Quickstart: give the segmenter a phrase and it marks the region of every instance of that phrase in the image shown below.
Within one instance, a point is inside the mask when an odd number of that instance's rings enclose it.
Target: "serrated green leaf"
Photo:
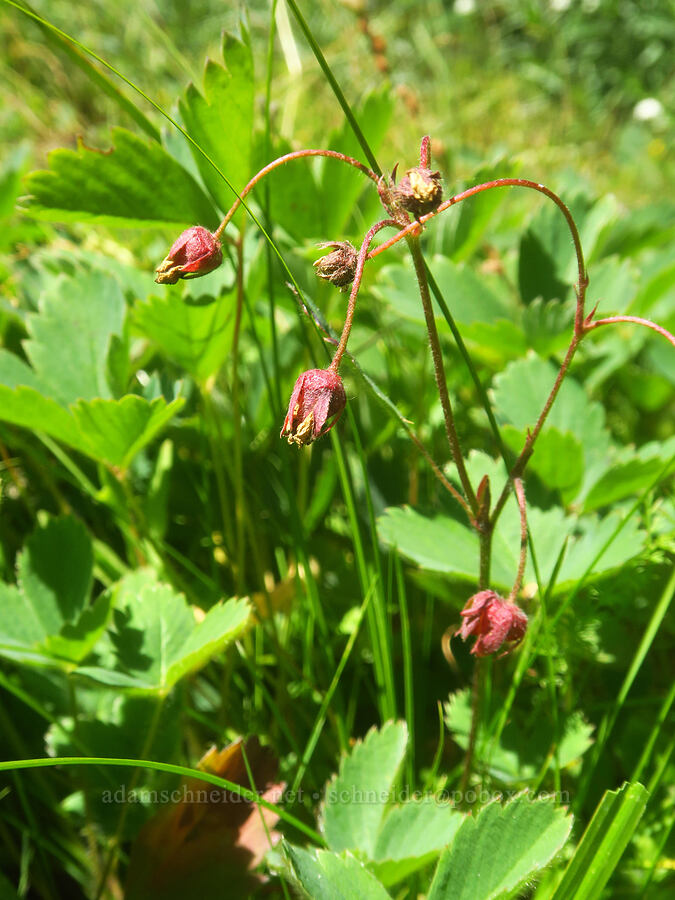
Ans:
[[[441,291],[448,298],[448,305],[455,321],[461,325],[471,325],[475,323],[493,324],[496,320],[512,318],[512,312],[507,301],[497,290],[493,290],[496,284],[478,276],[472,269],[441,257],[435,257],[433,262],[434,274]],[[393,306],[397,312],[415,321],[424,322],[424,313],[417,288],[414,272],[409,264],[403,265],[398,264],[384,267],[378,274],[377,290],[379,295]],[[437,316],[440,325],[443,315],[439,312]]]
[[[250,608],[246,599],[234,599],[215,605],[199,625],[182,594],[176,594],[169,585],[157,583],[151,573],[141,572],[126,577],[117,585],[110,641],[114,650],[114,667],[86,666],[77,669],[78,673],[100,683],[141,693],[167,693],[181,677],[201,667],[239,636],[248,623]]]
[[[574,304],[554,301],[545,302],[540,298],[536,298],[523,309],[522,318],[522,329],[528,344],[540,357],[545,358],[559,352],[563,352],[568,346],[573,325],[574,309]]]
[[[640,555],[645,545],[646,535],[632,519],[610,543],[621,518],[609,513],[605,518],[565,516],[559,506],[545,511],[530,506],[528,514],[529,529],[533,537],[543,588],[547,586],[555,568],[563,543],[567,538],[567,549],[555,584],[554,593],[563,592],[590,569],[587,580],[591,582],[620,567],[627,561]],[[428,570],[447,574],[459,579],[475,582],[478,571],[479,545],[475,532],[459,522],[446,516],[427,517],[408,507],[386,509],[378,519],[378,532],[385,543],[396,547],[402,555]],[[491,584],[495,590],[509,591],[517,570],[520,542],[520,523],[515,503],[507,504],[493,535]],[[537,583],[532,561],[528,558],[525,581]]]
[[[118,400],[95,399],[88,402],[80,402],[71,407],[71,412],[80,436],[77,447],[88,455],[113,467],[118,467],[123,470],[127,469],[135,455],[154,438],[183,406],[184,398],[177,398],[167,404],[164,398],[156,398],[150,402],[135,395],[128,395]]]
[[[39,625],[44,636],[56,634],[64,622],[74,623],[84,608],[92,588],[93,555],[90,537],[82,524],[71,516],[49,520],[46,526],[38,528],[28,539],[17,563],[18,585],[23,595],[29,613]]]
[[[572,432],[562,432],[553,426],[548,426],[542,430],[536,442],[534,451],[527,468],[537,474],[545,486],[551,489],[561,491],[564,497],[574,498],[577,493],[584,473],[584,450],[582,445]],[[501,430],[502,437],[509,448],[518,453],[522,450],[527,436],[526,432],[515,429],[511,426],[505,425]]]
[[[433,797],[427,797],[421,800],[414,800],[391,809],[384,821],[378,835],[374,852],[374,871],[386,887],[394,884],[431,862],[452,839],[462,822],[462,815],[447,802],[443,802]]]
[[[564,300],[570,287],[557,276],[556,260],[544,243],[540,234],[534,228],[530,228],[521,238],[519,253],[518,284],[523,303],[528,304],[537,299],[547,302],[553,300]]]
[[[378,832],[385,813],[394,779],[404,757],[407,741],[407,728],[404,722],[388,722],[379,730],[371,729],[362,741],[357,742],[350,754],[342,759],[339,771],[329,782],[321,809],[321,824],[328,846],[335,851],[355,849],[373,858]]]
[[[103,595],[91,606],[87,605],[92,586],[93,556],[90,537],[80,522],[71,516],[50,520],[31,535],[18,559],[18,583],[17,588],[0,583],[0,655],[24,664],[61,667],[78,662],[86,657],[101,636],[106,626],[110,607],[110,597]]]
[[[535,778],[545,764],[551,750],[552,733],[549,722],[538,719],[534,724],[513,720],[506,725],[498,743],[492,742],[487,726],[479,727],[476,749],[476,758],[493,777],[506,784],[521,784]],[[580,713],[574,713],[567,717],[562,725],[563,732],[556,752],[556,763],[562,769],[573,764],[591,747],[593,727],[586,722]],[[469,690],[461,690],[451,695],[445,706],[445,720],[455,742],[465,751],[468,747],[472,716]]]
[[[154,226],[166,224],[187,225],[200,224],[212,229],[218,225],[218,217],[212,205],[193,177],[159,145],[140,138],[123,128],[112,128],[112,149],[108,151],[91,150],[81,143],[77,150],[57,149],[48,154],[49,169],[34,172],[26,177],[27,196],[23,201],[23,208],[33,216],[47,220],[92,222],[116,226]]]
[[[217,165],[236,191],[240,192],[251,177],[251,156],[254,90],[253,63],[249,42],[224,33],[222,51],[224,65],[208,60],[205,66],[203,96],[193,85],[189,86],[179,105],[182,118],[190,135]],[[235,199],[234,192],[198,151],[191,147],[196,162],[205,184],[223,211],[229,209]]]
[[[610,437],[605,425],[605,414],[601,404],[588,400],[584,388],[567,375],[550,412],[543,430],[555,427],[560,433],[571,432],[582,446],[584,454],[584,476],[576,500],[583,496],[586,490],[607,468],[609,461]],[[557,370],[554,365],[530,353],[526,358],[511,363],[494,378],[492,393],[494,410],[499,422],[523,431],[534,426],[543,408],[555,380]]]
[[[45,433],[77,449],[82,449],[81,436],[70,412],[51,398],[44,396],[32,387],[18,386],[12,389],[0,384],[0,420]]]
[[[160,297],[153,296],[143,303],[136,304],[133,313],[134,324],[143,334],[159,347],[166,357],[183,368],[201,383],[218,372],[229,354],[232,344],[235,317],[236,299],[232,294],[225,294],[207,305],[194,305],[183,302],[168,291]]]
[[[225,603],[220,603],[211,608],[204,618],[188,636],[181,649],[179,658],[169,666],[166,677],[168,684],[174,684],[185,675],[202,667],[238,636],[249,621],[250,608],[246,599],[233,599]]]
[[[28,326],[30,337],[24,346],[36,377],[44,385],[49,385],[49,395],[64,405],[80,399],[90,400],[96,397],[111,398],[111,393],[106,379],[107,356],[112,336],[121,334],[125,316],[125,301],[117,281],[100,273],[81,273],[77,278],[59,278],[40,298],[39,313],[29,317]]]
[[[625,783],[618,791],[606,791],[595,812],[553,896],[553,900],[595,900],[603,894],[603,890],[633,835],[646,806],[650,794],[640,783]]]
[[[397,548],[403,556],[413,560],[419,565],[432,571],[443,572],[472,580],[476,578],[479,556],[478,540],[475,534],[461,523],[446,516],[425,517],[408,506],[399,508],[389,507],[377,521],[379,534],[384,542]]]
[[[312,900],[387,900],[391,897],[377,879],[367,870],[365,866],[349,853],[340,854],[320,849],[308,850],[290,845],[284,845],[291,862],[295,875],[306,896]]]
[[[650,487],[659,475],[665,479],[670,475],[675,467],[675,437],[660,443],[654,442],[644,446],[637,451],[628,448],[621,456],[626,457],[610,468],[593,484],[584,501],[584,511],[590,511],[613,504],[617,501],[638,493]]]
[[[550,862],[566,841],[571,829],[572,818],[548,800],[532,800],[520,795],[503,806],[493,801],[475,816],[466,816],[452,843],[440,858],[428,896],[428,900],[495,900],[509,895]]]
[[[13,389],[0,385],[0,419],[36,431],[42,432],[99,461],[125,470],[139,451],[151,441],[184,404],[183,398],[178,398],[167,404],[163,398],[157,398],[151,402],[134,395],[128,395],[120,400],[94,400],[76,404],[67,409],[32,388],[20,386]]]
[[[169,404],[161,397],[150,402],[135,395],[128,395],[119,400],[112,400],[108,379],[110,341],[123,329],[125,305],[121,290],[116,280],[99,273],[80,273],[78,277],[58,279],[41,297],[38,313],[29,317],[28,326],[30,338],[26,343],[26,352],[33,364],[32,368],[17,356],[0,349],[0,419],[46,434],[101,462],[126,469],[137,452],[148,444],[185,402],[180,397]]]

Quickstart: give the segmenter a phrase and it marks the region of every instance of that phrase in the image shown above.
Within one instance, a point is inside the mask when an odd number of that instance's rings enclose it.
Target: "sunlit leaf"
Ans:
[[[319,849],[308,850],[290,845],[284,845],[290,860],[296,877],[306,896],[312,900],[377,900],[388,900],[390,896],[382,885],[361,862],[348,852],[341,854]]]
[[[254,92],[253,63],[249,41],[246,32],[241,40],[226,32],[223,36],[222,52],[224,66],[209,59],[205,66],[203,94],[193,85],[189,86],[179,105],[186,128],[192,137],[221,170],[236,191],[241,191],[251,176],[251,154]],[[196,148],[191,147],[195,160],[206,185],[222,210],[227,211],[235,199],[233,191]]]
[[[204,665],[240,635],[248,623],[250,608],[247,600],[235,599],[215,604],[199,624],[182,594],[178,594],[168,585],[159,583],[143,572],[125,577],[117,587],[110,640],[114,649],[116,667],[88,666],[77,669],[80,674],[111,687],[128,688],[138,693],[167,693],[180,678]]]
[[[388,722],[379,730],[371,729],[364,739],[356,744],[350,754],[343,758],[338,774],[331,780],[327,788],[321,810],[322,829],[329,847],[338,851],[349,849],[360,850],[372,859],[375,847],[379,828],[384,816],[394,778],[404,757],[407,740],[407,729],[404,722]]]
[[[49,169],[32,172],[26,179],[27,196],[22,204],[31,215],[48,220],[89,222],[120,226],[155,226],[164,224],[189,225],[199,224],[214,229],[218,222],[215,210],[193,177],[157,143],[145,140],[122,128],[112,128],[112,148],[108,150],[93,150],[81,143],[77,150],[55,149],[49,155]]]
[[[428,895],[429,900],[492,900],[508,896],[549,863],[565,842],[571,830],[572,818],[550,800],[532,800],[520,795],[503,806],[496,802],[490,803],[475,816],[467,816],[451,844],[440,858]]]

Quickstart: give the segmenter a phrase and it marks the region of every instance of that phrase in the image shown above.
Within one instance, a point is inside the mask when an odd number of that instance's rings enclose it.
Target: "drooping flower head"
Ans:
[[[319,248],[331,248],[332,252],[325,255],[313,264],[316,269],[316,275],[338,287],[343,288],[352,283],[355,275],[358,255],[353,245],[347,241],[334,241],[320,243]]]
[[[484,590],[472,596],[461,613],[463,621],[457,632],[465,642],[471,635],[478,638],[470,652],[479,658],[496,652],[505,644],[511,644],[503,650],[505,654],[522,640],[527,629],[528,617],[517,605],[506,601],[491,590]]]
[[[300,445],[309,444],[332,428],[346,406],[346,396],[342,380],[337,373],[329,369],[313,369],[302,373],[296,381],[280,436],[288,435],[288,442]]]
[[[202,226],[193,226],[182,233],[172,246],[167,256],[156,270],[157,274],[156,282],[162,284],[176,284],[180,278],[195,278],[206,274],[219,267],[222,262],[222,254],[220,241],[210,232]]]

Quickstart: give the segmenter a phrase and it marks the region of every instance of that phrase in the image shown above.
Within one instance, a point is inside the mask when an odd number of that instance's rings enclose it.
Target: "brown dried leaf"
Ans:
[[[252,870],[259,864],[270,845],[277,842],[281,836],[272,828],[279,816],[244,799],[237,794],[196,779],[183,779],[178,788],[167,792],[172,802],[146,823],[133,844],[127,880],[126,900],[177,900],[192,896],[231,897],[248,896],[263,879]],[[250,786],[239,739],[218,752],[214,746],[205,755],[197,767],[244,786]],[[256,786],[263,798],[272,802],[278,799],[285,785],[272,782],[277,769],[275,757],[253,738],[244,745]],[[263,815],[270,837],[263,826]]]

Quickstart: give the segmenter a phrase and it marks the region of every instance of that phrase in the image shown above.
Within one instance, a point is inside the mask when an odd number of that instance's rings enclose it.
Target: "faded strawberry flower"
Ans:
[[[334,242],[324,242],[318,245],[321,248],[332,248],[332,252],[322,257],[313,264],[316,269],[317,276],[341,288],[351,284],[354,279],[357,265],[357,251],[349,241]]]
[[[222,254],[220,241],[210,232],[202,226],[193,226],[182,233],[172,246],[167,256],[156,270],[157,274],[155,281],[161,284],[175,284],[181,278],[185,279],[199,277],[208,273],[219,267],[222,262]]]
[[[478,637],[470,652],[479,658],[497,652],[504,644],[512,644],[503,651],[506,653],[522,640],[527,629],[528,617],[515,603],[508,602],[491,590],[484,590],[472,596],[461,613],[464,620],[457,632],[465,641],[472,635]]]
[[[294,387],[280,437],[287,435],[289,444],[294,443],[301,445],[309,444],[332,428],[345,408],[346,396],[343,384],[339,375],[330,369],[313,369],[302,373],[297,380]]]
[[[417,217],[421,216],[432,211],[441,203],[443,192],[441,181],[440,172],[421,167],[416,167],[407,171],[395,187],[393,194],[399,205]]]

